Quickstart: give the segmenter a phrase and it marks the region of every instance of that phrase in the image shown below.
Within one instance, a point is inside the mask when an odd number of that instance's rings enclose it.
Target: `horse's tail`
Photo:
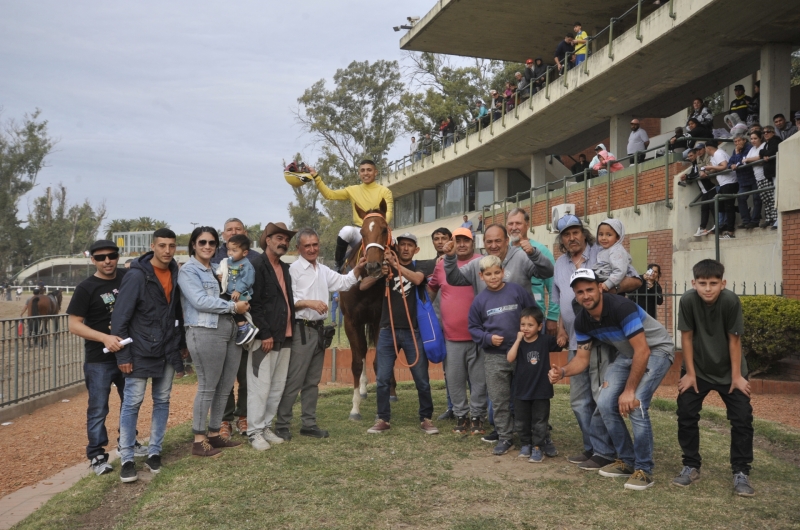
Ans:
[[[372,324],[366,324],[366,337],[368,349],[370,347],[377,347],[379,327]]]
[[[29,316],[39,316],[39,296],[34,296],[31,300],[31,304],[29,314]]]

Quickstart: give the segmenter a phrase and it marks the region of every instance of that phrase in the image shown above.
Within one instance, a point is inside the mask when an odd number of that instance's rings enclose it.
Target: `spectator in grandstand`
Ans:
[[[647,267],[647,271],[641,276],[644,281],[640,287],[631,293],[628,293],[628,297],[635,302],[653,318],[658,320],[657,312],[659,306],[664,304],[664,298],[661,294],[661,284],[657,283],[661,276],[661,266],[657,263],[650,263]]]
[[[584,154],[578,154],[578,161],[572,166],[571,170],[573,175],[580,175],[576,178],[576,182],[583,182],[584,178],[583,176],[585,170],[592,169]],[[588,178],[590,179],[594,176],[589,171]]]
[[[776,134],[780,136],[781,140],[785,140],[794,134],[798,131],[798,127],[790,122],[787,122],[784,115],[779,113],[773,117],[773,123],[775,127]]]
[[[478,232],[482,232],[483,230],[483,218],[482,214],[479,214],[478,219],[478,224],[476,230]]]
[[[683,151],[687,149],[687,138],[682,127],[676,127],[674,132],[674,136],[670,138],[669,143],[668,149],[670,152],[675,151]]]
[[[476,125],[481,122],[485,122],[484,118],[488,117],[488,115],[485,103],[479,99],[475,101],[475,103],[477,114],[476,118],[471,122]]]
[[[762,202],[765,220],[760,225],[761,228],[767,228],[773,225],[777,220],[777,213],[775,208],[774,195],[774,190],[765,190],[759,194]],[[763,155],[763,151],[766,145],[763,141],[763,136],[761,132],[754,132],[750,134],[751,147],[746,156],[744,162],[748,164],[762,161]],[[752,168],[758,189],[768,188],[773,186],[773,180],[766,177],[764,166],[760,164],[752,165]]]
[[[506,102],[506,111],[508,112],[512,110],[515,105],[514,98],[514,94],[516,90],[516,85],[510,81],[505,83],[505,89],[503,94]]]
[[[713,138],[713,134],[710,129],[702,125],[698,119],[694,118],[690,118],[687,124],[688,132],[687,130],[686,135],[692,138]],[[689,148],[695,147],[694,146],[695,141],[690,139],[686,141]]]
[[[526,60],[524,72],[524,76],[528,85],[532,84],[535,78],[533,70],[534,66],[534,60],[530,58]]]
[[[519,102],[526,100],[530,94],[530,89],[528,84],[528,80],[523,76],[521,72],[516,72],[515,77],[517,81],[517,84],[515,93],[517,97],[516,101]]]
[[[707,165],[701,167],[700,177],[703,178],[717,172],[727,169],[728,165],[729,155],[723,149],[719,149],[717,140],[712,140],[705,143],[705,147],[706,151],[711,158]],[[725,199],[719,201],[721,218],[718,222],[721,233],[720,239],[727,239],[734,238],[735,228],[736,207],[735,199]],[[738,184],[737,179],[734,173],[726,173],[715,177],[719,187],[716,193],[727,194],[735,194],[738,190]]]
[[[711,129],[713,125],[713,114],[709,109],[704,101],[699,98],[695,98],[692,103],[692,111],[689,118],[695,118],[699,123],[701,125],[709,129]],[[688,128],[688,121],[687,126]]]
[[[455,140],[456,124],[452,116],[447,116],[447,125],[445,129],[445,147],[448,147],[453,144]]]
[[[573,41],[574,37],[572,33],[567,33],[563,41],[560,42],[556,49],[554,60],[559,74],[565,73],[569,68],[569,67],[565,60],[567,53],[573,54],[574,50]],[[570,61],[574,61],[574,56],[570,55]]]
[[[749,114],[749,106],[752,102],[752,97],[745,95],[745,90],[743,85],[739,84],[734,87],[734,92],[736,97],[730,104],[729,113],[733,114],[734,113],[738,115],[741,122],[747,123],[747,118]]]
[[[630,123],[631,132],[629,136],[627,147],[627,152],[628,156],[637,155],[630,160],[634,162],[637,158],[640,163],[644,161],[645,157],[645,153],[641,152],[648,148],[650,141],[646,131],[640,127],[640,123],[638,119],[633,119]]]
[[[439,128],[439,132],[440,142],[443,147],[446,147],[445,143],[446,135],[446,130],[448,126],[448,123],[447,118],[443,118],[441,121]]]
[[[763,159],[767,160],[763,165],[765,177],[773,181],[776,176],[776,166],[775,157],[778,152],[778,147],[782,140],[776,133],[774,127],[770,125],[764,127],[763,131],[764,147],[761,153]]]
[[[607,175],[609,167],[612,172],[619,171],[625,168],[621,163],[616,162],[616,157],[606,149],[605,145],[601,143],[596,146],[595,150],[596,154],[591,163],[592,169],[599,176]],[[613,162],[609,166],[608,162]]]
[[[410,146],[409,153],[413,161],[419,160],[421,153],[418,149],[420,145],[416,141],[414,136],[412,136]]]
[[[750,146],[745,137],[738,134],[734,139],[735,149],[729,160],[728,165],[730,169],[734,169],[736,174],[739,194],[758,189],[753,167],[746,165],[744,161],[748,154]],[[739,212],[741,222],[737,228],[748,229],[758,227],[761,215],[761,198],[758,193],[750,196],[739,196],[738,200]],[[748,205],[748,197],[753,198],[753,209],[751,210]]]
[[[501,118],[504,101],[503,96],[499,94],[497,90],[493,89],[490,92],[491,99],[490,102],[490,108],[493,115],[493,119],[497,120]]]
[[[424,139],[420,143],[420,147],[422,152],[422,156],[429,156],[432,152],[433,140],[431,137],[430,133],[426,133]]]
[[[547,68],[543,61],[539,56],[534,61],[533,72],[533,76],[534,92],[536,92],[544,87],[546,79],[546,74]]]
[[[800,129],[800,111],[796,111],[794,115],[795,126],[799,129]]]
[[[465,228],[469,230],[470,230],[470,232],[474,234],[474,229],[473,224],[469,219],[467,214],[463,215],[463,221],[461,225],[461,228]]]
[[[580,22],[575,22],[573,29],[575,34],[573,41],[575,56],[575,60],[574,65],[576,66],[582,63],[587,58],[587,50],[588,36],[586,32],[582,30],[582,26]]]

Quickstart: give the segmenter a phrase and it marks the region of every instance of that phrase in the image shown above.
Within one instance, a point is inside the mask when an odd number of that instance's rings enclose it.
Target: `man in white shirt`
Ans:
[[[728,239],[736,237],[734,233],[736,227],[736,215],[737,211],[735,199],[725,199],[719,201],[720,215],[720,219],[717,220],[721,239]],[[729,156],[727,152],[719,148],[718,141],[711,140],[706,143],[706,152],[711,156],[709,165],[701,168],[701,178],[707,175],[726,170],[728,166]],[[738,181],[735,172],[732,171],[715,177],[719,186],[718,194],[736,194],[738,191]]]
[[[295,314],[293,329],[290,361],[284,392],[277,410],[275,436],[286,441],[291,440],[290,424],[293,416],[292,409],[298,394],[301,393],[301,435],[319,438],[328,438],[329,432],[318,428],[316,421],[316,408],[318,397],[318,388],[323,369],[324,349],[323,327],[328,311],[329,292],[346,291],[356,284],[363,270],[366,261],[363,257],[354,269],[344,276],[317,262],[319,251],[319,237],[313,229],[308,228],[300,231],[297,236],[298,259],[289,267],[291,277]],[[271,444],[274,440],[267,439]]]
[[[631,128],[631,132],[629,136],[629,140],[627,146],[627,154],[630,156],[634,155],[638,152],[645,151],[648,147],[650,142],[649,137],[644,129],[640,129],[640,123],[638,119],[633,119],[630,124]],[[638,158],[640,163],[644,161],[645,157],[645,153],[639,153]],[[636,159],[631,159],[632,164]]]

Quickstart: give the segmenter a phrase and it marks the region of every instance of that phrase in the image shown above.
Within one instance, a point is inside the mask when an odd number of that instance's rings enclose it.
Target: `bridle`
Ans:
[[[366,252],[373,247],[378,248],[383,251],[392,244],[392,234],[391,227],[387,224],[387,229],[388,233],[386,242],[382,244],[376,242],[365,244],[362,237],[362,255],[366,256]],[[376,212],[367,214],[363,218],[363,223],[366,223],[367,219],[374,217],[378,217],[385,220],[384,214]]]

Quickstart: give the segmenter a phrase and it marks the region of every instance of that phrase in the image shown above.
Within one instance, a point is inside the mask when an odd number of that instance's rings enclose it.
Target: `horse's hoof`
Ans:
[[[398,397],[396,396],[390,396],[389,398],[390,402],[398,402]]]
[[[362,418],[361,414],[350,414],[349,417],[350,420],[355,421],[361,421],[362,419]]]
[[[367,397],[367,393],[364,393],[360,394],[361,399],[366,399]]]

